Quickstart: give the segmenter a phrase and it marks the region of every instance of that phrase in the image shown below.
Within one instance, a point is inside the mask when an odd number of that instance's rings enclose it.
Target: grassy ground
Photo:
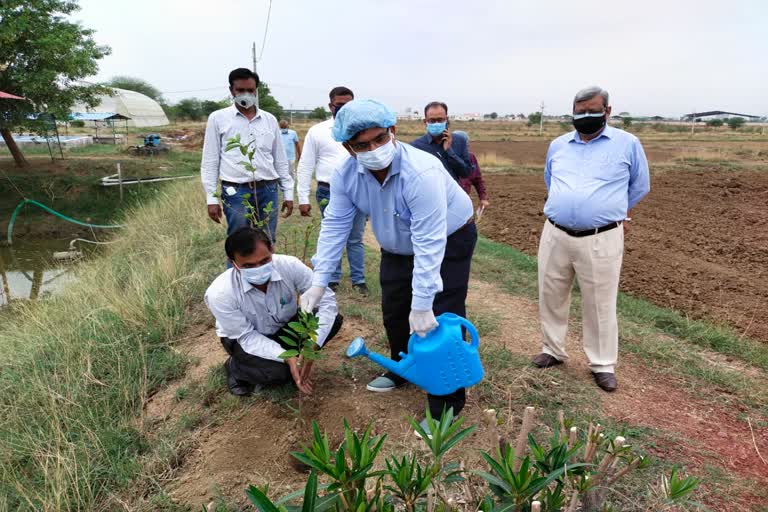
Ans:
[[[129,225],[102,258],[82,266],[77,283],[56,299],[15,307],[14,317],[0,325],[0,408],[4,411],[0,420],[0,510],[96,510],[115,490],[128,487],[142,469],[138,458],[157,448],[147,445],[140,415],[145,397],[164,383],[183,373],[185,361],[168,344],[185,326],[187,306],[199,299],[215,267],[221,266],[218,250],[222,232],[200,215],[189,215],[199,207],[200,194],[193,194],[194,184],[170,186],[150,204],[127,214]]]

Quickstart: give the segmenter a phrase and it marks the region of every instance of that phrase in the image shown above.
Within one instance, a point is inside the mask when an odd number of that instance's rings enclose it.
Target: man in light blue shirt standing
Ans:
[[[279,123],[281,136],[291,176],[295,179],[295,164],[301,157],[301,148],[299,142],[299,138],[296,132],[289,128],[289,122],[283,118]]]
[[[314,264],[313,286],[301,296],[302,309],[310,312],[322,297],[339,261],[358,211],[370,216],[373,231],[381,247],[380,275],[383,317],[393,360],[400,360],[400,352],[406,352],[411,332],[424,336],[437,326],[435,315],[450,312],[465,317],[470,264],[477,238],[471,201],[436,157],[395,140],[396,116],[387,106],[372,100],[352,100],[336,114],[333,135],[353,155],[334,171],[330,184],[330,199],[322,222]],[[457,416],[465,404],[465,390],[461,388],[448,396],[428,396],[430,414],[439,418],[443,410],[451,407]],[[405,382],[399,376],[388,373],[369,382],[367,389],[376,392],[390,392]]]
[[[560,364],[567,359],[566,341],[571,289],[574,277],[578,279],[582,300],[583,346],[596,384],[605,391],[614,391],[617,387],[615,372],[618,356],[618,329],[616,306],[625,235],[631,221],[631,209],[651,190],[647,159],[638,138],[625,131],[606,125],[611,113],[608,92],[598,87],[589,87],[576,94],[573,105],[574,131],[559,137],[552,142],[547,154],[544,176],[549,195],[543,209],[546,219],[540,242],[538,256],[539,305],[544,351],[533,359],[534,366],[545,368]]]

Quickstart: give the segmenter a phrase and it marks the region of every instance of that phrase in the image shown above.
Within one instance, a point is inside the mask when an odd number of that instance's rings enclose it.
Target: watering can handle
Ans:
[[[466,319],[462,317],[459,317],[460,323],[463,326],[469,331],[471,338],[471,345],[476,348],[479,346],[479,336],[477,331],[474,325]]]

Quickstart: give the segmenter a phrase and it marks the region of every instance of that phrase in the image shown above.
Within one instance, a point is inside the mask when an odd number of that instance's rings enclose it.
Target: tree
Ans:
[[[736,130],[742,126],[743,126],[745,122],[744,118],[740,117],[732,117],[727,120],[728,125],[732,130]]]
[[[538,125],[541,121],[542,113],[540,112],[536,112],[528,115],[528,126]]]
[[[283,108],[277,100],[273,97],[267,83],[261,82],[258,87],[259,105],[260,109],[270,113],[278,119],[284,118],[284,112]]]
[[[327,119],[330,114],[322,107],[316,107],[316,108],[312,110],[308,116],[311,119],[316,119],[323,120]]]
[[[220,109],[225,108],[231,104],[231,102],[227,100],[216,101],[210,100],[205,100],[201,102],[201,111],[202,115],[207,117],[213,112]]]
[[[724,124],[722,120],[720,119],[713,119],[706,122],[707,126],[713,127],[715,128],[720,127]]]
[[[126,76],[114,76],[103,85],[111,87],[119,88],[137,92],[145,95],[160,103],[163,103],[162,93],[155,87],[143,79]]]
[[[26,166],[27,162],[13,140],[10,128],[26,126],[35,129],[38,124],[33,120],[38,113],[47,112],[62,120],[68,119],[71,107],[78,101],[92,106],[98,103],[98,95],[109,92],[104,86],[83,83],[79,81],[97,73],[98,67],[97,61],[110,53],[110,47],[97,45],[92,36],[94,32],[69,19],[70,15],[78,9],[77,1],[69,0],[4,0],[0,6],[0,90],[25,97],[28,101],[3,101],[4,116],[0,117],[0,132],[13,156],[17,166]]]
[[[497,112],[493,112],[488,116],[491,117],[489,118],[494,120],[498,118],[498,114]]]
[[[196,98],[186,98],[181,100],[175,105],[170,108],[172,108],[171,112],[174,117],[180,119],[196,121],[200,120],[203,116],[202,104],[200,100]]]
[[[632,126],[633,119],[631,116],[627,115],[628,116],[622,116],[623,128],[628,128]]]

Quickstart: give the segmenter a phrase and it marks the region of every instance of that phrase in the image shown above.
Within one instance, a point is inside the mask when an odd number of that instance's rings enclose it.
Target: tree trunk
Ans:
[[[2,135],[7,147],[12,155],[17,166],[18,167],[28,167],[28,163],[24,156],[21,152],[13,138],[11,132],[9,128],[0,128],[0,135]]]

